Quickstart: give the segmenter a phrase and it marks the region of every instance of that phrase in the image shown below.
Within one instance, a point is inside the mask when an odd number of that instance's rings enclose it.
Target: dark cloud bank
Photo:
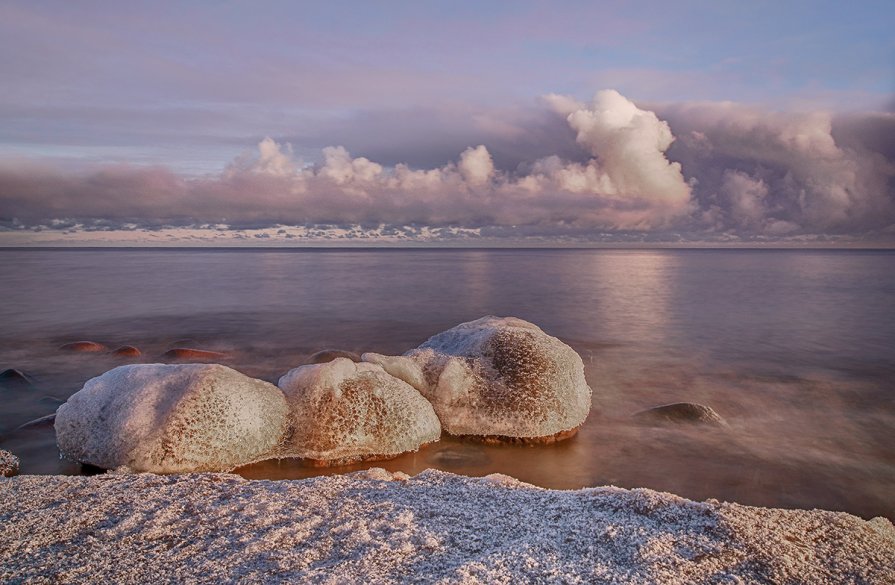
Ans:
[[[452,227],[464,228],[464,237],[512,238],[555,237],[592,241],[637,239],[651,241],[769,241],[844,237],[860,241],[895,242],[895,113],[830,114],[821,112],[784,113],[731,103],[702,103],[638,106],[614,91],[603,91],[588,105],[563,96],[546,96],[540,109],[471,115],[467,127],[445,138],[433,135],[429,151],[423,141],[402,159],[412,164],[442,153],[461,137],[482,138],[483,145],[458,147],[450,160],[423,167],[402,163],[400,152],[389,150],[391,126],[398,138],[404,127],[395,116],[361,118],[358,125],[382,130],[355,134],[343,127],[345,143],[357,142],[357,135],[381,137],[361,148],[370,157],[353,156],[343,147],[326,147],[316,165],[303,164],[285,141],[262,140],[256,153],[240,156],[216,176],[184,177],[162,167],[111,166],[78,173],[64,172],[36,162],[0,162],[0,226],[5,230],[102,230],[212,226],[225,231],[282,226],[366,226],[386,234],[392,226],[428,226],[436,237],[458,237]]]

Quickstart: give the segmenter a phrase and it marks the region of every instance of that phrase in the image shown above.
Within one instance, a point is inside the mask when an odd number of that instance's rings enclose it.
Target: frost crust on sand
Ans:
[[[356,363],[342,356],[329,362],[302,366],[289,371],[279,381],[279,386],[286,396],[290,409],[293,433],[284,448],[283,455],[312,459],[322,463],[337,464],[364,459],[392,456],[419,449],[421,445],[439,440],[441,427],[431,404],[413,387],[387,373],[378,365],[367,363]]]
[[[55,424],[58,445],[63,455],[74,460],[107,469],[125,467],[130,470],[169,473],[199,471],[225,471],[263,458],[280,443],[287,429],[288,407],[281,391],[275,385],[248,377],[225,366],[213,364],[190,364],[178,365],[149,364],[121,366],[91,380],[58,409]]]
[[[535,325],[518,318],[490,316],[462,324],[432,337],[421,346],[401,356],[387,356],[366,352],[362,357],[364,361],[379,364],[388,372],[412,385],[431,401],[446,431],[455,435],[477,435],[530,438],[550,436],[577,428],[587,417],[591,404],[591,390],[585,380],[583,362],[575,351],[557,338],[548,335]]]
[[[895,562],[895,528],[883,517],[868,521],[843,513],[755,508],[712,501],[699,504],[667,493],[606,487],[569,491],[542,490],[504,476],[470,478],[429,470],[411,478],[377,469],[366,472],[296,481],[250,481],[226,474],[61,476],[21,476],[0,481],[0,581],[54,583],[232,583],[568,583],[651,584],[730,583],[891,584]]]

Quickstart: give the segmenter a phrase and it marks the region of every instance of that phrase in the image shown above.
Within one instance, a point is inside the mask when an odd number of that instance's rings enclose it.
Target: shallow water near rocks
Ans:
[[[51,424],[17,430],[17,426],[52,412],[89,378],[121,364],[171,361],[162,355],[176,345],[225,353],[220,362],[270,382],[324,348],[398,355],[455,324],[488,314],[513,315],[533,322],[578,350],[594,393],[592,414],[574,439],[546,446],[491,446],[444,437],[440,442],[393,460],[333,468],[311,468],[293,460],[262,462],[236,470],[250,478],[299,478],[378,466],[413,474],[429,467],[470,475],[504,473],[543,487],[570,488],[611,484],[669,491],[693,499],[716,498],[754,505],[842,510],[865,516],[895,516],[895,309],[895,252],[883,251],[604,250],[2,250],[0,369],[15,368],[30,376],[31,385],[0,380],[0,447],[20,457],[22,473],[83,473],[81,466],[59,459]],[[647,426],[630,417],[642,409],[683,400],[709,405],[729,423],[727,428],[686,425]],[[58,351],[61,344],[82,340],[139,347],[140,357]]]

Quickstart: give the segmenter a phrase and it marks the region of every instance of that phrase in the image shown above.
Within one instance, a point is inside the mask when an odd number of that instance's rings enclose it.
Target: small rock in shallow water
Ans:
[[[56,417],[56,413],[52,413],[27,422],[14,429],[17,431],[24,430],[33,430],[45,428],[53,428]]]
[[[638,412],[632,415],[636,420],[653,424],[669,423],[680,423],[701,424],[719,426],[727,426],[726,421],[712,409],[707,406],[695,403],[682,402],[658,406]]]
[[[348,351],[333,349],[325,349],[315,353],[308,358],[308,364],[317,364],[330,362],[338,358],[346,358],[356,363],[361,361],[360,355],[356,353]]]
[[[141,351],[137,348],[133,346],[128,345],[124,345],[112,351],[111,354],[118,357],[138,357],[142,355]]]
[[[62,345],[59,350],[84,353],[95,353],[108,351],[108,347],[103,344],[91,341],[76,341],[78,342],[73,342]]]
[[[8,451],[0,450],[0,476],[9,477],[17,475],[19,470],[19,459],[14,455]]]
[[[64,399],[52,396],[43,396],[39,399],[39,403],[44,405],[51,406],[55,408],[67,401]]]
[[[0,373],[0,383],[7,385],[29,385],[32,383],[29,377],[18,369],[9,368]]]
[[[170,359],[212,360],[225,358],[226,354],[218,352],[189,348],[177,347],[169,350],[163,354],[163,357]]]

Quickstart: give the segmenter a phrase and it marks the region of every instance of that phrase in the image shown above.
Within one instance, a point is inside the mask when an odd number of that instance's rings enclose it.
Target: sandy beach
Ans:
[[[883,517],[867,521],[845,513],[757,508],[710,500],[701,504],[662,492],[605,487],[568,491],[545,490],[501,475],[472,478],[431,470],[414,477],[377,469],[353,474],[292,481],[247,480],[232,474],[55,476],[23,476],[0,479],[0,581],[17,583],[262,582],[382,583],[405,582],[482,583],[549,582],[574,583],[892,583],[895,576],[895,527]]]

